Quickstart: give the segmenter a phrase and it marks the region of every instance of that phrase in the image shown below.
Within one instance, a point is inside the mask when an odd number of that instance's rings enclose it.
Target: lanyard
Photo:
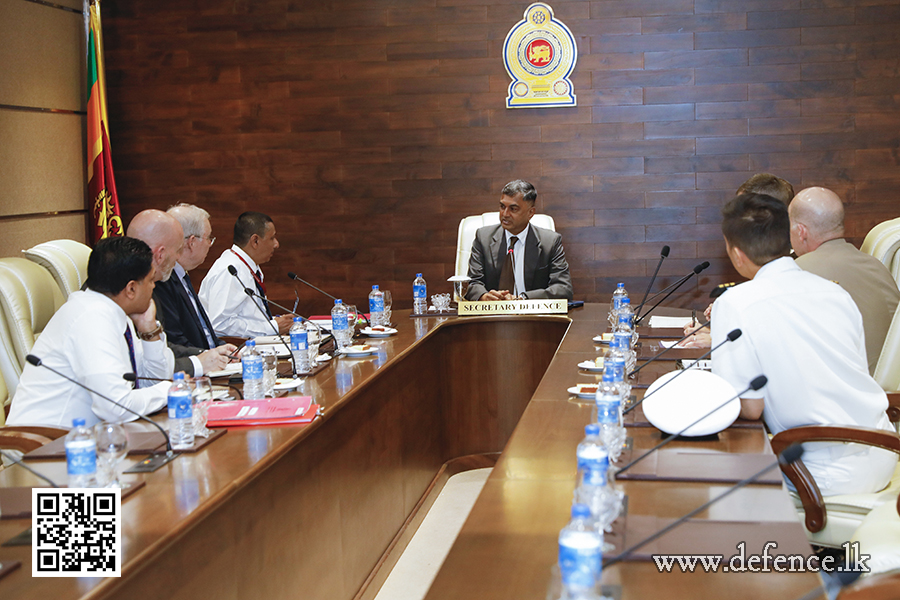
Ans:
[[[244,259],[237,253],[233,249],[229,249],[250,271],[252,276],[256,283],[259,287],[263,294],[263,296],[267,294],[265,285],[261,279],[256,275],[256,273]]]

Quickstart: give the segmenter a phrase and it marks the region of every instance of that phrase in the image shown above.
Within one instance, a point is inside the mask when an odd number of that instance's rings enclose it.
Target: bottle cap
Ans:
[[[85,424],[85,420],[81,418],[77,418],[73,419],[73,427],[77,427],[84,426]]]
[[[590,424],[585,427],[585,435],[598,435],[600,431],[599,424]]]
[[[298,323],[302,321],[301,317],[296,316],[293,318],[293,322],[295,323]]]
[[[335,299],[335,305],[342,304],[342,300],[340,299]]]
[[[254,348],[256,345],[256,344],[255,340],[248,340],[245,344],[246,347]]]
[[[624,284],[625,283],[621,282],[617,284],[617,288],[624,288]]]
[[[622,298],[621,303],[626,304],[630,304],[630,298],[626,297],[627,298]]]
[[[179,372],[173,373],[173,381],[176,382],[180,381],[184,381],[184,372]]]
[[[379,288],[379,286],[377,285],[373,285],[372,288],[374,290],[378,290]]]
[[[422,277],[422,273],[417,273],[416,276],[417,278],[421,278]]]
[[[584,504],[577,503],[572,505],[571,516],[574,518],[582,518],[589,517],[591,514],[590,508]]]

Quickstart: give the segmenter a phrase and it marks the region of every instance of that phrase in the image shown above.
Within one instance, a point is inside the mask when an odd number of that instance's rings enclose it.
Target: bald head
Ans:
[[[156,281],[166,281],[171,274],[175,264],[182,252],[184,241],[184,234],[181,226],[175,218],[165,212],[153,209],[148,209],[137,214],[128,226],[127,236],[142,240],[150,247],[153,254],[153,260],[156,271]]]
[[[823,243],[836,238],[842,238],[844,234],[844,210],[843,203],[837,194],[830,190],[820,187],[812,187],[803,190],[796,195],[789,205],[789,214],[791,222],[791,239],[793,247],[798,256],[814,251]]]

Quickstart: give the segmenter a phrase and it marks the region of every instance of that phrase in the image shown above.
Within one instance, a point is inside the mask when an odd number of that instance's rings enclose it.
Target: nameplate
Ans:
[[[527,300],[493,301],[459,301],[458,316],[509,315],[534,314],[566,314],[568,310],[568,304],[566,299],[543,299]]]

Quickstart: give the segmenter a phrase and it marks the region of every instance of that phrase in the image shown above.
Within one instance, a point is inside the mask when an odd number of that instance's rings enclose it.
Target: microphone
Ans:
[[[790,464],[802,457],[803,451],[801,444],[794,444],[785,449],[778,457],[778,462],[770,465],[736,484],[721,494],[683,516],[664,528],[633,545],[616,556],[603,563],[604,568],[625,560],[640,548],[653,541],[679,526],[687,520],[705,510],[710,506],[727,496],[755,481],[771,470],[783,464]]]
[[[300,282],[309,287],[323,294],[333,300],[337,300],[339,299],[304,280],[291,271],[287,273],[288,277],[293,280]],[[371,323],[364,313],[358,313],[365,321],[367,326],[371,328]]]
[[[46,476],[38,472],[19,459],[7,452],[0,450],[0,455],[23,468],[39,478],[45,480],[54,488],[59,488],[60,486]]]
[[[743,390],[719,405],[714,409],[705,414],[677,433],[671,434],[658,444],[621,468],[616,471],[616,477],[623,472],[642,460],[655,451],[666,445],[692,427],[705,419],[725,406],[733,400],[750,390],[757,391],[766,385],[767,379],[763,374],[753,379],[748,386]]]
[[[643,298],[641,302],[635,310],[635,318],[639,317],[640,313],[646,302],[650,290],[657,277],[658,273],[665,258],[667,258],[670,252],[670,248],[668,245],[664,245],[660,253],[660,258],[655,271],[648,285]]]
[[[641,400],[623,411],[623,415],[633,410],[651,396],[675,379],[694,366],[724,344],[728,342],[737,340],[742,334],[741,329],[735,329],[728,333],[725,340],[724,340],[692,362],[669,380],[665,382],[658,388],[652,392],[643,396]]]
[[[709,296],[711,299],[715,299],[722,295],[726,291],[737,284],[733,282],[726,283],[720,284],[710,291]]]
[[[669,351],[678,347],[677,344],[685,340],[692,335],[700,330],[709,326],[709,321],[706,321],[685,335],[673,345],[665,349],[652,357],[639,367],[633,370],[629,375],[633,377],[637,373],[643,368],[658,359]]]
[[[171,461],[177,456],[173,451],[168,433],[156,422],[125,405],[88,387],[80,382],[49,366],[43,363],[41,359],[31,353],[26,356],[26,361],[33,366],[46,368],[55,374],[91,393],[111,403],[136,416],[140,419],[150,424],[160,431],[166,440],[167,451],[165,455],[154,455],[167,459],[157,465],[159,467]]]
[[[288,272],[288,277],[293,280],[300,282],[311,288],[332,299],[333,301],[338,299],[310,283],[304,280],[298,276],[293,272]]]
[[[269,316],[263,308],[253,300],[254,296],[258,297],[268,304],[268,300],[244,285],[237,273],[236,268],[232,265],[228,265],[228,272],[239,282],[247,296],[251,298],[251,302],[262,314],[265,320],[273,330],[275,334],[288,350],[292,365],[292,373],[297,374],[297,369],[292,352],[290,352],[290,345],[287,343],[282,335],[269,318]],[[284,307],[279,307],[285,310]]]
[[[710,266],[709,261],[704,261],[693,268],[691,272],[669,287],[672,288],[669,292],[644,314],[640,318],[635,320],[635,326],[640,322],[663,302],[692,277],[698,274]],[[658,295],[667,290],[663,290],[655,295]]]
[[[134,373],[130,372],[123,374],[123,378],[127,381],[133,382],[138,379],[143,380],[155,381],[160,382],[165,381],[170,382],[173,380],[168,379],[145,377],[139,377]],[[243,396],[238,388],[227,383],[226,386],[236,393],[239,399],[243,400]]]

